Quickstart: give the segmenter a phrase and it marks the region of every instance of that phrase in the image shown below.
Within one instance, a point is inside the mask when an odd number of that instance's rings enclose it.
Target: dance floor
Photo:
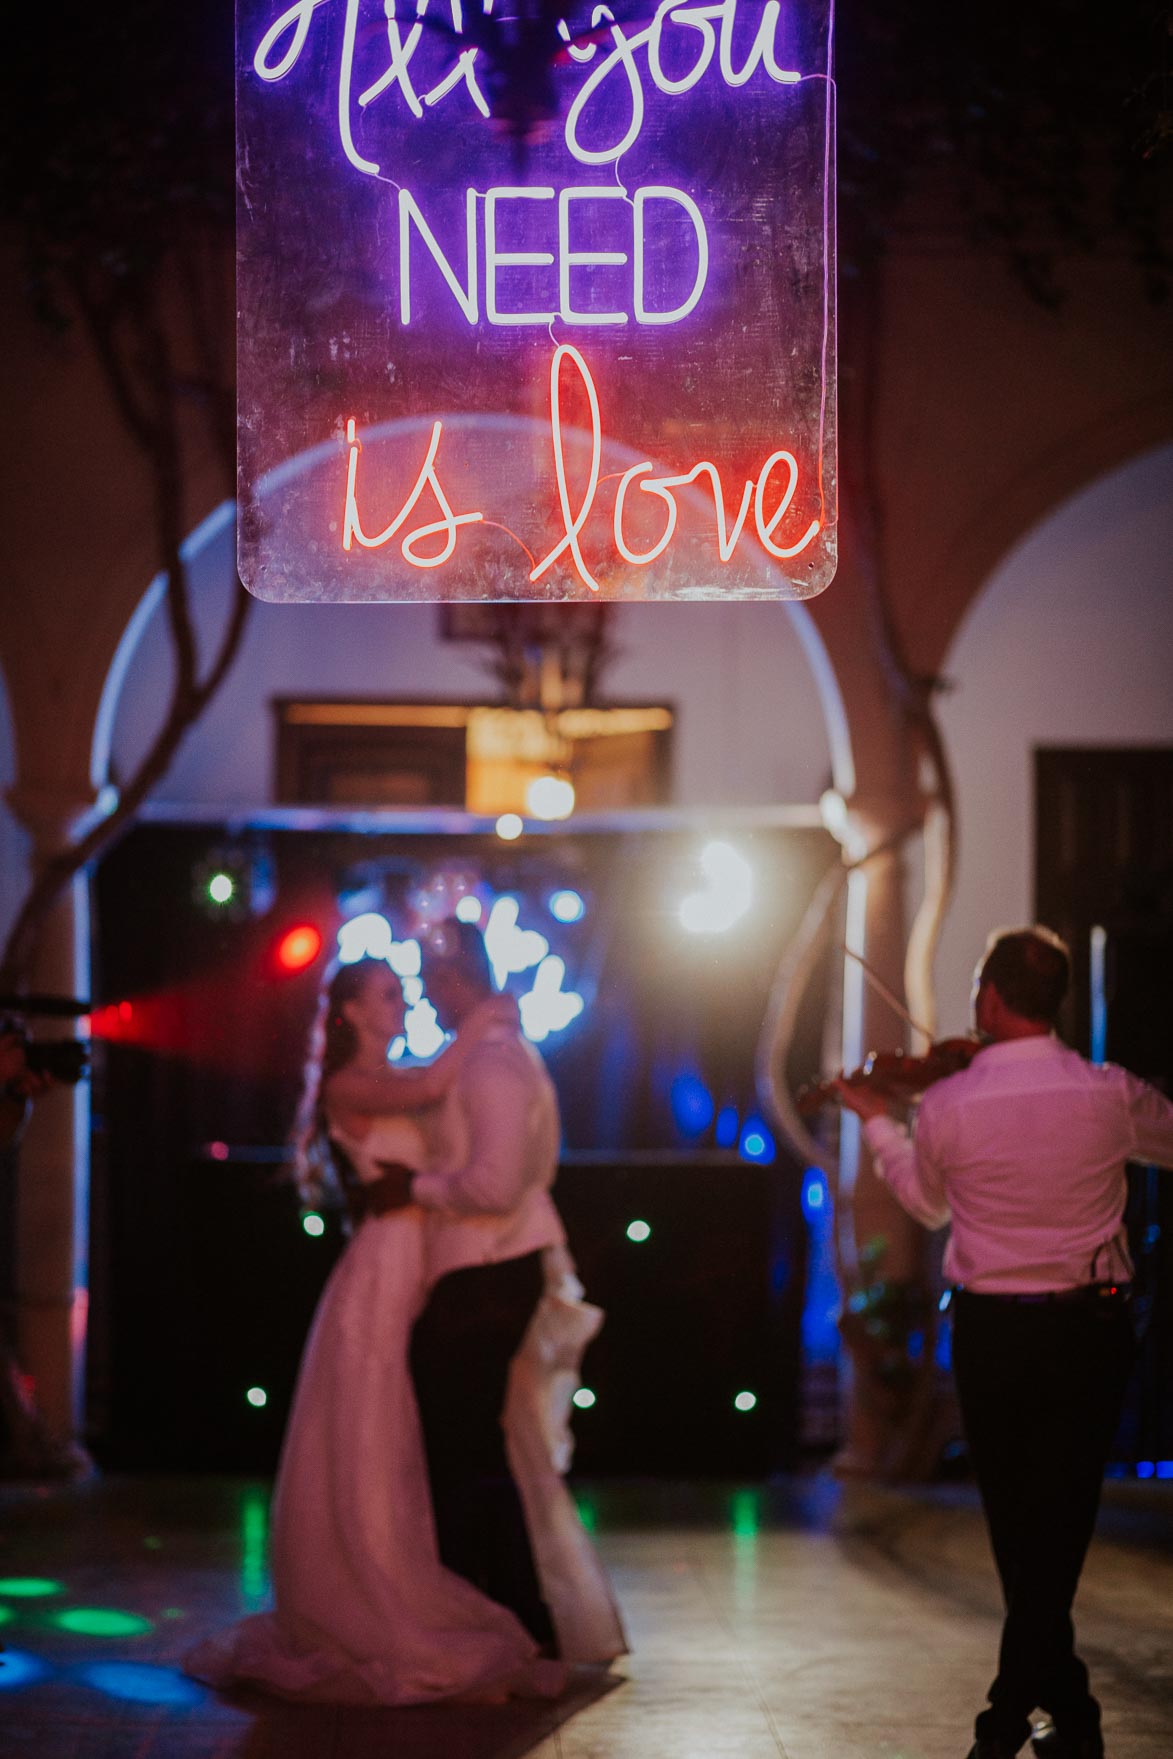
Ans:
[[[881,1491],[818,1478],[754,1487],[604,1484],[579,1488],[580,1504],[609,1565],[628,1623],[632,1654],[605,1675],[582,1674],[559,1703],[367,1711],[283,1706],[255,1695],[226,1702],[180,1675],[176,1659],[207,1630],[265,1602],[266,1486],[230,1480],[110,1479],[67,1490],[0,1490],[0,1756],[8,1759],[554,1759],[961,1759],[994,1660],[998,1601],[971,1489]],[[1078,1606],[1083,1648],[1105,1703],[1109,1759],[1166,1759],[1173,1750],[1173,1484],[1114,1484]]]

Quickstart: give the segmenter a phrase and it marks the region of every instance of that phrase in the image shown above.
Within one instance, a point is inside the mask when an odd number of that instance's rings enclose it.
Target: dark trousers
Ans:
[[[553,1626],[541,1595],[520,1497],[508,1465],[502,1419],[510,1362],[519,1347],[543,1290],[541,1254],[536,1252],[517,1259],[452,1271],[439,1280],[413,1330],[410,1363],[422,1424],[441,1562],[499,1603],[509,1607],[540,1644],[553,1644]]]
[[[977,1718],[977,1735],[997,1737],[1015,1752],[1030,1733],[1029,1712],[1041,1707],[1070,1738],[1096,1734],[1100,1709],[1089,1690],[1087,1669],[1075,1653],[1071,1607],[1098,1510],[1104,1473],[1133,1356],[1133,1336],[1124,1299],[1091,1297],[1073,1302],[1022,1304],[961,1292],[954,1303],[954,1367],[968,1446],[979,1486],[1006,1607],[997,1675],[989,1691],[990,1707]]]

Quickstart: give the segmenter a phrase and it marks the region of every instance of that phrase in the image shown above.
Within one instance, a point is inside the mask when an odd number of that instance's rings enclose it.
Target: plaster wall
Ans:
[[[607,673],[604,694],[618,699],[668,701],[678,710],[672,801],[692,807],[814,801],[830,781],[831,760],[819,697],[787,607],[767,605],[652,605],[620,608],[615,619],[616,660]],[[255,805],[272,800],[274,733],[269,702],[278,695],[495,699],[500,690],[485,668],[490,649],[440,642],[437,610],[430,606],[283,606],[256,602],[236,667],[202,720],[193,730],[155,798],[171,802]],[[162,618],[155,613],[130,661],[112,742],[116,773],[125,774],[148,738],[162,705],[170,673]],[[225,525],[192,561],[193,573],[206,630],[214,629],[230,583],[232,530]]]
[[[1100,479],[1037,526],[1006,556],[972,606],[946,656],[943,671],[954,687],[941,704],[941,717],[956,773],[961,844],[959,881],[936,963],[941,1030],[948,1034],[966,1028],[971,973],[989,929],[1033,919],[1033,750],[1046,745],[1173,744],[1173,445],[1148,452]]]

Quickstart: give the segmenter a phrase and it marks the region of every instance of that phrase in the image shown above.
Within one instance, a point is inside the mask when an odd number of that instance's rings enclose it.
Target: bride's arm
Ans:
[[[516,1022],[516,1003],[503,995],[481,1011],[476,1026],[466,1029],[424,1069],[398,1069],[391,1066],[369,1073],[347,1066],[331,1075],[323,1086],[323,1098],[329,1112],[370,1116],[391,1113],[412,1113],[435,1105],[445,1096],[469,1054],[486,1029],[502,1022]]]

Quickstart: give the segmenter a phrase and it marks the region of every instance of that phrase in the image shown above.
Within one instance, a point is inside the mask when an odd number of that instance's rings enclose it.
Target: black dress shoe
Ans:
[[[1097,1730],[1073,1737],[1063,1733],[1052,1723],[1042,1725],[1031,1737],[1031,1746],[1035,1759],[1104,1759],[1105,1750],[1101,1733]]]

